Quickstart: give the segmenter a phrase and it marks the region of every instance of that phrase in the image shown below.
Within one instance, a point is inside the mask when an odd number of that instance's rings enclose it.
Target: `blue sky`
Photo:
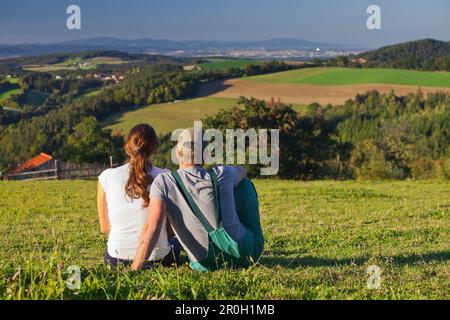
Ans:
[[[259,40],[273,38],[301,38],[318,42],[359,44],[369,47],[377,47],[383,45],[424,38],[433,38],[450,41],[450,0],[444,0],[289,0],[70,0],[1,0],[0,5],[0,43],[47,42],[102,36],[110,36],[129,39],[144,38],[164,38],[176,40]],[[82,12],[82,30],[66,30],[66,7],[71,4],[80,5]],[[366,8],[372,4],[380,5],[382,12],[382,30],[369,31],[366,27]]]

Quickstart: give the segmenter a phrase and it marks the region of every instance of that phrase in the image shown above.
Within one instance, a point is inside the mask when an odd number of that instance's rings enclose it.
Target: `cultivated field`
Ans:
[[[323,104],[343,104],[346,100],[354,98],[357,94],[366,92],[370,90],[377,90],[382,93],[387,93],[393,90],[399,95],[406,95],[412,92],[416,92],[420,87],[424,94],[439,91],[450,92],[450,73],[425,72],[391,69],[361,69],[339,68],[308,68],[240,79],[235,79],[207,84],[201,90],[214,97],[231,98],[237,98],[241,96],[251,96],[262,99],[268,100],[272,97],[281,98],[285,103],[302,104],[309,104],[315,102]]]
[[[12,299],[248,299],[450,299],[450,267],[450,186],[448,182],[405,181],[401,182],[307,182],[256,180],[256,186],[259,192],[263,227],[266,235],[266,249],[258,264],[249,270],[224,270],[207,274],[193,272],[185,265],[177,269],[157,268],[149,271],[134,273],[127,270],[109,271],[102,263],[106,240],[98,231],[95,203],[96,181],[14,182],[0,182],[0,291],[0,298]],[[70,291],[65,284],[67,267],[77,264],[81,269],[82,286],[79,292]],[[367,289],[367,268],[372,265],[381,267],[381,289]]]

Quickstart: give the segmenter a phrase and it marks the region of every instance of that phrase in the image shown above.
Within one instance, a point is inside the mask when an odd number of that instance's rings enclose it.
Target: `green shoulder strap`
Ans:
[[[214,193],[215,207],[215,211],[217,219],[218,225],[220,225],[222,220],[221,208],[220,199],[219,184],[218,179],[216,174],[213,170],[209,170],[208,172],[211,178]]]
[[[199,220],[205,228],[206,229],[208,233],[209,233],[215,230],[207,220],[199,208],[186,188],[178,172],[175,171],[171,173],[175,180],[178,188],[190,207],[194,214]]]

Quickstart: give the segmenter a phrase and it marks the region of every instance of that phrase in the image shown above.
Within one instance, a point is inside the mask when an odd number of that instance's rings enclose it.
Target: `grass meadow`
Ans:
[[[247,80],[270,83],[289,83],[300,84],[323,85],[345,85],[368,84],[387,84],[404,85],[428,87],[450,87],[450,73],[446,72],[430,72],[394,69],[388,69],[378,68],[374,69],[362,68],[331,68],[321,67],[319,68],[308,68],[289,71],[257,76],[246,78]]]
[[[74,100],[76,101],[81,99],[90,97],[94,96],[99,95],[102,89],[100,88],[92,88],[87,90],[83,93],[82,94],[77,96]]]
[[[305,182],[270,180],[256,180],[255,184],[259,193],[261,214],[266,243],[264,254],[254,267],[246,270],[223,270],[206,274],[192,272],[184,263],[180,268],[165,269],[161,267],[138,273],[123,269],[111,271],[101,263],[105,251],[106,239],[99,233],[95,203],[96,181],[6,182],[0,182],[0,299],[450,299],[450,186],[449,182],[413,181],[389,182],[339,182],[327,181]],[[67,268],[74,264],[81,268],[81,288],[77,291],[69,290],[65,282]],[[367,268],[372,265],[381,267],[381,288],[367,289]]]
[[[221,109],[231,107],[235,105],[237,100],[233,99],[205,97],[187,100],[177,103],[168,103],[156,104],[118,114],[105,119],[103,125],[110,129],[120,129],[126,134],[136,125],[143,123],[148,123],[152,125],[158,133],[168,133],[175,129],[193,126],[193,121],[202,119],[207,115],[211,115],[216,113]]]
[[[178,103],[164,103],[147,106],[113,115],[105,119],[101,124],[106,128],[114,130],[122,130],[123,134],[128,134],[131,129],[136,125],[143,123],[151,124],[159,134],[169,133],[176,129],[181,128],[192,127],[195,121],[202,120],[205,116],[215,114],[222,109],[230,108],[237,105],[237,99],[213,97],[203,97],[201,98],[188,99]],[[300,112],[307,110],[305,105],[296,104],[291,106],[297,111]]]

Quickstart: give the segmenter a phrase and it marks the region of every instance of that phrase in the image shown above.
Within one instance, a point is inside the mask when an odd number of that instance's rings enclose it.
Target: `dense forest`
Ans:
[[[405,97],[398,97],[393,93],[382,95],[375,91],[357,97],[338,108],[315,106],[313,116],[317,117],[323,115],[324,120],[336,124],[336,131],[333,138],[341,146],[340,161],[334,162],[337,167],[332,170],[342,173],[346,177],[373,179],[435,178],[450,178],[450,95],[442,93],[431,94],[424,98],[420,90],[415,94],[410,94]]]
[[[450,42],[441,41],[430,39],[415,41],[385,47],[372,51],[353,56],[346,57],[342,56],[327,62],[328,66],[351,67],[369,67],[406,69],[428,71],[450,71]]]
[[[343,106],[323,106],[316,104],[309,105],[307,112],[298,116],[290,106],[281,105],[269,106],[266,102],[253,99],[241,99],[239,108],[225,110],[214,116],[205,119],[205,123],[214,128],[280,128],[280,168],[279,177],[286,178],[309,179],[327,178],[338,179],[370,179],[441,178],[450,179],[450,95],[442,93],[432,94],[425,98],[420,91],[401,98],[392,93],[383,95],[373,91],[350,100]],[[249,167],[250,172],[257,173],[256,168]]]

